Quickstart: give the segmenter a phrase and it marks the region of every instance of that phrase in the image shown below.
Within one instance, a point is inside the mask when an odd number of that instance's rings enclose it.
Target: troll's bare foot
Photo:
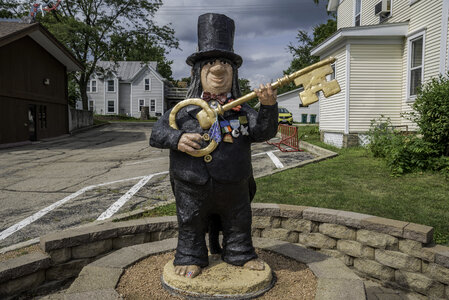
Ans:
[[[174,270],[177,275],[184,276],[189,278],[193,278],[200,274],[201,272],[201,267],[194,265],[181,265],[179,266],[175,266]]]
[[[247,262],[243,265],[244,268],[252,270],[258,270],[260,271],[265,269],[264,261],[258,258],[256,259],[254,259]]]

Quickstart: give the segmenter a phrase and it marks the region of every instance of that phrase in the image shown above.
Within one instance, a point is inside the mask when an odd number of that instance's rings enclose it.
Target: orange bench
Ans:
[[[303,151],[299,149],[299,142],[297,130],[297,127],[288,125],[280,124],[278,127],[278,132],[282,133],[281,134],[281,138],[279,142],[271,142],[267,141],[268,144],[273,145],[277,147],[283,152],[292,152]]]

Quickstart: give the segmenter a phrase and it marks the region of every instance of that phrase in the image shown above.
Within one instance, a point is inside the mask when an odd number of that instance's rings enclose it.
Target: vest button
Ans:
[[[204,156],[204,160],[207,164],[208,163],[212,161],[212,157],[209,153],[208,155]]]

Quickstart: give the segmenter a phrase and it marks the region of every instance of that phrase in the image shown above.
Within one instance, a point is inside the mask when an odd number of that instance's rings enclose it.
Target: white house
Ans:
[[[89,109],[94,111],[95,113],[104,115],[111,114],[121,114],[136,117],[140,117],[140,111],[143,106],[149,106],[150,116],[160,116],[165,112],[164,95],[164,84],[166,80],[156,71],[157,63],[152,61],[147,64],[137,61],[120,61],[116,63],[107,61],[99,61],[97,64],[99,71],[92,75],[88,84],[87,89],[88,101]]]
[[[325,58],[329,56],[336,56],[335,69],[335,76],[341,87],[341,92],[328,98],[320,98],[320,129],[323,141],[341,148],[363,142],[372,120],[383,115],[391,118],[393,125],[415,131],[417,126],[400,115],[411,111],[411,105],[416,98],[417,88],[423,83],[440,74],[446,74],[448,69],[448,20],[449,0],[329,0],[328,11],[337,12],[337,32],[312,50],[312,54]]]
[[[303,123],[319,123],[319,102],[316,102],[308,106],[309,107],[302,106],[300,99],[299,94],[303,89],[302,87],[297,89],[287,92],[277,96],[277,100],[279,107],[284,107],[292,113],[293,119],[294,122]]]

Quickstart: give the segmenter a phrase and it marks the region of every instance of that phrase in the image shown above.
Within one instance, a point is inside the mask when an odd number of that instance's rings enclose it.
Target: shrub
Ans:
[[[383,117],[378,120],[372,120],[369,134],[370,142],[367,147],[372,152],[374,156],[384,158],[393,175],[399,175],[410,172],[426,170],[440,170],[449,171],[449,158],[441,155],[431,142],[426,141],[417,135],[403,135],[401,132],[394,130],[389,118],[385,119]]]
[[[411,114],[413,122],[416,122],[419,127],[419,133],[421,133],[424,141],[431,143],[433,148],[438,151],[439,155],[449,156],[449,78],[440,75],[438,78],[434,78],[428,83],[423,86],[419,92],[416,100],[413,105],[415,112]]]

